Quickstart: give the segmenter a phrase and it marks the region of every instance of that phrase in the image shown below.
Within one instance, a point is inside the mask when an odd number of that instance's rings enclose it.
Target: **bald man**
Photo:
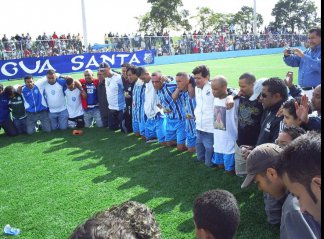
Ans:
[[[237,106],[237,99],[234,103],[234,107],[230,109],[226,110],[226,98],[228,94],[227,89],[227,80],[224,76],[220,75],[215,77],[212,81],[211,85],[212,91],[214,97],[214,119],[213,123],[214,129],[213,136],[214,134],[214,156],[212,162],[217,165],[218,168],[225,169],[225,173],[230,174],[235,174],[235,143],[237,139]]]

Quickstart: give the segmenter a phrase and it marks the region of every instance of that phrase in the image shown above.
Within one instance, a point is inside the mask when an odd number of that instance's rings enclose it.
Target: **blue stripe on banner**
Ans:
[[[87,53],[78,55],[69,55],[49,57],[31,58],[26,58],[7,60],[0,60],[0,80],[22,78],[26,75],[41,76],[45,75],[48,69],[53,69],[59,73],[69,73],[83,71],[87,69],[97,70],[101,62],[105,61],[113,68],[120,68],[123,63],[128,63],[139,66],[139,65],[154,64],[154,50],[143,50],[132,53],[122,52]]]

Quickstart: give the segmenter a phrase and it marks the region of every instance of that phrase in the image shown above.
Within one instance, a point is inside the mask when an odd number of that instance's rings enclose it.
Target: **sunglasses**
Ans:
[[[267,95],[265,93],[261,93],[261,97],[263,98],[267,98]]]

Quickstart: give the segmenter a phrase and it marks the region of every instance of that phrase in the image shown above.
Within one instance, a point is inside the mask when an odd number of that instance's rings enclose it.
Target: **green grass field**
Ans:
[[[254,186],[245,190],[239,189],[243,179],[235,176],[229,176],[219,169],[211,169],[193,162],[195,155],[177,152],[175,148],[167,148],[154,144],[146,144],[132,135],[125,135],[119,132],[111,132],[107,129],[87,128],[83,136],[72,136],[71,130],[54,132],[49,134],[40,132],[30,136],[25,135],[9,138],[0,132],[0,224],[2,228],[7,224],[21,229],[21,235],[15,238],[33,239],[56,238],[67,238],[74,228],[96,212],[128,200],[135,200],[146,204],[153,209],[162,232],[163,238],[170,239],[194,238],[194,227],[192,217],[192,207],[194,199],[204,191],[217,188],[226,189],[234,194],[240,206],[241,221],[236,238],[279,238],[279,229],[271,227],[267,222],[263,206],[262,193]],[[275,76],[284,77],[287,71],[292,69],[282,62],[281,55],[251,57],[148,67],[152,71],[160,69],[165,75],[173,75],[179,71],[190,71],[199,64],[205,64],[210,67],[212,76],[223,73],[230,81],[230,86],[236,86],[239,75],[247,71],[254,73],[257,78]],[[20,81],[11,81],[3,84],[15,84]],[[11,238],[4,235],[0,234],[0,238]],[[74,76],[80,77],[81,73]]]

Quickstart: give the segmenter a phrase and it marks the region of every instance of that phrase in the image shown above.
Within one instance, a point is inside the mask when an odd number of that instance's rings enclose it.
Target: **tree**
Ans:
[[[215,31],[221,30],[223,26],[229,26],[233,24],[234,22],[234,14],[215,13],[214,13],[213,13],[208,22],[208,24],[212,26],[212,30]]]
[[[243,6],[240,11],[237,12],[234,16],[234,23],[240,26],[240,27],[243,32],[247,32],[249,28],[250,29],[251,29],[253,24],[254,19],[253,12],[253,8],[247,6]],[[263,23],[263,18],[261,14],[256,13],[257,17],[257,27],[260,27]]]
[[[206,30],[210,27],[211,27],[210,23],[210,19],[214,13],[213,10],[207,7],[197,7],[197,15],[190,17],[192,18],[196,18],[198,23],[199,28],[205,30]]]
[[[151,11],[143,15],[136,18],[138,21],[140,27],[139,28],[140,31],[147,30],[151,30],[151,31],[163,33],[165,29],[170,29],[179,30],[183,28],[188,31],[192,29],[188,19],[189,11],[181,8],[183,5],[181,0],[148,0],[147,2],[152,4]]]
[[[275,21],[273,23],[274,27],[278,29],[285,27],[293,32],[297,29],[299,30],[306,31],[310,28],[320,23],[320,18],[318,17],[316,12],[317,8],[314,2],[310,0],[279,0],[273,9],[271,15],[275,17]]]

